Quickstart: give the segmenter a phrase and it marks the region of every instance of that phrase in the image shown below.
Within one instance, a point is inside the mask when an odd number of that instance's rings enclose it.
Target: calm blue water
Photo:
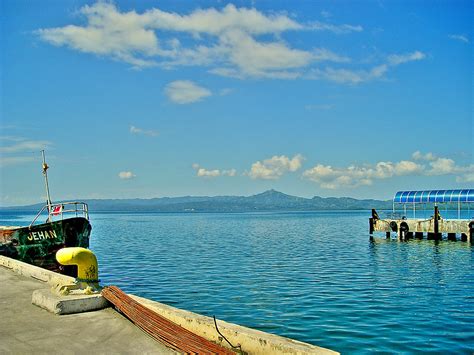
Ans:
[[[368,237],[368,212],[315,212],[309,213],[195,214],[92,214],[91,219],[92,226],[91,247],[98,256],[102,283],[116,285],[128,292],[181,308],[269,332],[330,348],[345,353],[385,352],[390,353],[472,353],[474,349],[474,246],[464,242],[412,241],[408,242],[386,241],[382,234],[372,243]],[[10,214],[2,212],[0,224],[15,224],[30,220],[31,216]]]

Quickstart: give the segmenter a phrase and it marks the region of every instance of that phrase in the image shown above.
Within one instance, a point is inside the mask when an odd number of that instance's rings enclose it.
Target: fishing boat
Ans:
[[[48,166],[45,161],[44,151],[42,151],[43,163],[43,173],[45,182],[47,201],[28,226],[0,226],[0,254],[12,258],[47,269],[74,275],[74,267],[70,268],[61,266],[56,260],[55,255],[58,250],[65,247],[81,247],[88,248],[91,228],[87,203],[77,201],[71,202],[51,203],[47,172]],[[41,222],[45,217],[45,221]]]

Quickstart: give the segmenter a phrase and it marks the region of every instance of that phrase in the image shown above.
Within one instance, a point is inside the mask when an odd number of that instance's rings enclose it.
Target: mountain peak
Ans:
[[[255,195],[253,195],[254,197],[259,196],[259,197],[270,196],[290,196],[288,195],[287,195],[274,189],[270,189]]]
[[[273,203],[286,201],[298,199],[300,198],[293,196],[274,190],[276,189],[271,189],[255,195],[249,197],[250,199],[255,200],[256,200],[267,203]]]

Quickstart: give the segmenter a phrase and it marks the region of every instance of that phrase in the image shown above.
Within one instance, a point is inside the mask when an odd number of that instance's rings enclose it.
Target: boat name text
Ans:
[[[45,231],[40,231],[30,232],[28,238],[29,241],[38,241],[48,239],[56,239],[57,237],[57,235],[55,231],[53,230],[43,230]]]

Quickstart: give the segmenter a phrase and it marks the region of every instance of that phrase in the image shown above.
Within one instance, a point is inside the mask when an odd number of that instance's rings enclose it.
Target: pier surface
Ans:
[[[109,308],[98,311],[58,316],[31,304],[33,290],[44,289],[49,290],[51,286],[43,282],[19,275],[1,266],[0,267],[0,354],[37,353],[85,353],[176,354],[176,352],[157,342],[143,332],[114,310]]]

